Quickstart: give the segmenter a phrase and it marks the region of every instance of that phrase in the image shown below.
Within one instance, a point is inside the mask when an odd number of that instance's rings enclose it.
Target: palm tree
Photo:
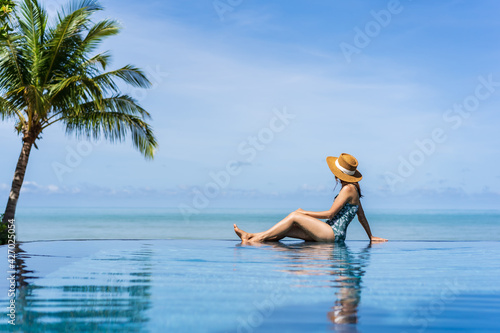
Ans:
[[[109,52],[96,52],[104,38],[115,35],[120,31],[119,24],[114,20],[91,21],[91,15],[104,8],[95,0],[85,0],[73,1],[59,12],[54,24],[48,25],[49,16],[37,0],[23,0],[8,16],[6,33],[0,34],[0,114],[2,119],[16,119],[16,132],[22,136],[22,148],[16,168],[8,201],[2,223],[14,218],[17,204],[31,149],[41,137],[44,129],[56,123],[63,124],[67,133],[76,135],[76,137],[96,140],[102,137],[112,142],[122,142],[130,132],[133,144],[146,158],[153,158],[157,143],[150,125],[146,122],[150,117],[149,113],[140,106],[136,100],[120,91],[118,81],[137,87],[146,88],[152,85],[142,71],[134,66],[128,65],[115,70],[106,71],[110,58]]]

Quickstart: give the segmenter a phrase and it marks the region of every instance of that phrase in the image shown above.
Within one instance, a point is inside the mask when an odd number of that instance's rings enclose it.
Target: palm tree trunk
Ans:
[[[23,145],[22,149],[16,168],[12,184],[10,193],[2,223],[7,223],[9,220],[14,219],[17,203],[23,182],[28,161],[31,149],[34,141],[26,138],[23,141]]]

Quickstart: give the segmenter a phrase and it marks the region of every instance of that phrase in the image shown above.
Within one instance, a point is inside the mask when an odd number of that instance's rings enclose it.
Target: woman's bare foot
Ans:
[[[242,230],[238,228],[236,224],[233,224],[234,229],[235,233],[239,236],[242,241],[245,242],[254,241],[254,234],[249,233]]]

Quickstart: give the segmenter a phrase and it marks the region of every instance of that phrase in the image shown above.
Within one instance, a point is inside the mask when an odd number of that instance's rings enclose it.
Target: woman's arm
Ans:
[[[326,211],[317,212],[309,211],[305,211],[299,208],[296,211],[309,216],[319,219],[329,219],[330,217],[330,210]]]
[[[372,238],[372,235],[371,230],[363,210],[361,203],[360,204],[357,213],[358,219],[360,223],[363,227],[365,231],[370,239]]]
[[[383,238],[373,236],[371,232],[371,230],[363,210],[361,203],[360,202],[357,214],[359,222],[362,225],[370,240],[371,241],[375,241],[379,242],[380,241],[384,242],[388,240]]]
[[[330,209],[326,211],[316,212],[309,211],[305,211],[300,208],[296,211],[318,219],[329,219],[333,217],[341,210],[344,205],[350,198],[353,194],[353,191],[357,190],[350,186],[342,189],[337,197],[334,201]]]

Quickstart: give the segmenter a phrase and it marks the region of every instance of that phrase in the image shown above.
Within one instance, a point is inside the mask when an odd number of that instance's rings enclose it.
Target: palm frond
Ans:
[[[8,100],[2,97],[0,97],[0,116],[2,120],[9,118],[16,117],[17,115],[21,116],[18,118],[24,119],[15,106]]]
[[[37,1],[24,1],[20,7],[20,11],[23,19],[19,21],[19,26],[24,38],[23,49],[24,49],[26,58],[30,60],[31,65],[32,79],[37,79],[40,68],[39,68],[43,50],[40,46],[44,44],[45,32],[47,21],[47,14]]]
[[[114,79],[118,78],[122,80],[126,83],[136,87],[145,88],[151,87],[151,83],[144,73],[138,68],[131,65],[127,65],[122,68],[104,73],[92,78],[99,84],[109,88],[109,89],[114,90],[118,89]]]
[[[42,84],[47,84],[52,77],[57,73],[58,65],[65,64],[72,55],[69,51],[74,50],[77,45],[81,43],[80,33],[88,28],[89,17],[93,12],[102,8],[96,1],[86,0],[78,2],[73,2],[68,8],[75,9],[65,16],[59,15],[59,21],[56,27],[50,30],[49,35],[49,39],[47,42],[47,49],[45,61],[45,77]],[[82,59],[72,59],[79,62]]]
[[[62,15],[66,16],[70,15],[70,14],[83,9],[91,13],[98,11],[103,9],[104,8],[100,5],[98,0],[72,0],[74,1],[70,1],[65,7],[64,6],[61,12]]]
[[[119,34],[120,27],[117,21],[113,20],[102,20],[91,27],[82,42],[82,47],[85,52],[89,52],[94,51],[97,46],[101,43],[104,38]]]
[[[82,67],[86,69],[87,72],[92,74],[94,73],[98,73],[100,69],[105,70],[111,59],[111,55],[106,51],[93,56],[89,59],[85,60],[82,64]],[[96,66],[99,64],[100,68]]]
[[[80,96],[81,99],[85,101],[92,100],[99,103],[103,100],[103,93],[102,89],[94,80],[83,75],[78,75],[65,78],[60,78],[53,81],[57,81],[48,88],[48,92],[49,100],[56,105],[59,95],[66,96]],[[67,107],[71,108],[71,104],[78,104],[77,100],[71,98]]]
[[[120,142],[124,140],[129,132],[132,137],[132,142],[135,148],[139,150],[146,158],[153,158],[155,150],[158,144],[151,128],[144,120],[151,116],[145,110],[138,105],[134,99],[127,95],[121,95],[108,98],[103,100],[104,110],[97,109],[93,103],[86,103],[80,106],[79,110],[75,115],[69,114],[61,120],[66,124],[66,132],[69,134],[74,134],[78,137],[83,137],[88,139],[92,138],[97,140],[102,136],[111,142]]]
[[[17,86],[24,85],[27,78],[24,63],[25,59],[21,53],[20,47],[22,36],[14,33],[10,33],[8,34],[0,35],[0,88],[9,90],[10,86]]]

